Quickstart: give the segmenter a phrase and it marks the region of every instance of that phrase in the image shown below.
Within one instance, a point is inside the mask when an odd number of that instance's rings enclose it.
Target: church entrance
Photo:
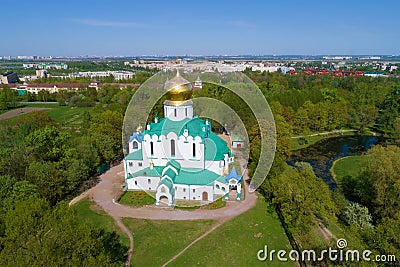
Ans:
[[[168,197],[164,196],[161,196],[159,200],[160,206],[168,206],[169,202],[169,201]]]
[[[208,201],[208,193],[207,192],[203,192],[202,195],[202,200],[204,201]]]

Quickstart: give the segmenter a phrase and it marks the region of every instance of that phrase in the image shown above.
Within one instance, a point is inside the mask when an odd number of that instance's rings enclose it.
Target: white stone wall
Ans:
[[[151,191],[155,191],[160,181],[160,177],[159,177],[139,176],[138,177],[127,179],[127,185],[129,190],[136,190]],[[150,180],[150,184],[149,182],[148,180]]]
[[[171,120],[175,121],[179,121],[184,119],[185,118],[189,118],[189,119],[193,118],[193,107],[191,104],[189,105],[175,106],[164,104],[164,111],[165,117]]]
[[[124,160],[125,176],[126,179],[130,173],[131,174],[132,174],[145,168],[149,166],[145,166],[143,160]],[[141,164],[143,166],[140,166],[140,162]]]
[[[162,186],[161,184],[159,188],[157,188],[156,197],[156,205],[159,205],[159,202],[160,198],[164,196],[168,198],[168,203],[171,207],[173,204],[174,200],[174,196],[172,196],[172,195],[169,188],[165,185],[163,184]],[[164,192],[161,191],[165,190],[164,191]]]
[[[214,194],[219,195],[224,195],[229,192],[229,186],[227,184],[217,181],[215,181],[214,184]]]
[[[143,158],[147,158],[153,162],[155,166],[165,166],[171,159],[175,159],[180,163],[183,168],[204,168],[204,154],[203,156],[204,147],[201,137],[197,136],[194,138],[191,136],[180,136],[178,139],[175,133],[170,133],[166,136],[162,135],[159,137],[155,134],[151,136],[147,133],[144,137],[144,141],[142,145],[143,153]],[[174,139],[176,147],[175,150],[175,157],[171,157],[171,139]],[[150,142],[153,142],[153,155],[151,155]],[[193,157],[193,144],[195,144],[195,157]]]
[[[133,140],[132,141],[128,143],[129,149],[129,153],[136,152],[134,151],[140,150],[142,145],[141,142],[139,142],[135,139]],[[133,142],[137,142],[138,144],[138,148],[136,149],[133,148]]]
[[[219,175],[224,175],[224,160],[220,161],[206,161],[205,166],[206,169],[215,173]]]
[[[207,201],[215,201],[214,197],[213,186],[205,186],[189,185],[185,185],[175,184],[175,199],[184,200],[193,200],[202,201],[203,193],[203,192],[207,192],[207,197],[208,197]]]

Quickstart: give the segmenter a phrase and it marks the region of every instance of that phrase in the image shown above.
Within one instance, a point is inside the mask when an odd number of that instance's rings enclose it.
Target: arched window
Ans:
[[[174,112],[174,116],[177,117],[177,109],[175,107]]]
[[[133,140],[132,147],[133,145],[133,149],[138,149],[138,142],[134,141]]]
[[[196,145],[197,144],[193,143],[193,157],[196,157]]]
[[[171,157],[175,157],[176,153],[175,152],[175,140],[173,139],[171,139],[171,151],[170,149],[171,153]]]
[[[186,107],[185,109],[185,115],[187,118],[188,115],[188,111]]]
[[[154,145],[152,141],[150,143],[150,154],[153,155],[154,155]]]

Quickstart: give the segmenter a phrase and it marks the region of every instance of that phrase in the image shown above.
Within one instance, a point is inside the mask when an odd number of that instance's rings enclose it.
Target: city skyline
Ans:
[[[300,3],[293,0],[284,3],[255,1],[248,3],[229,1],[204,1],[197,3],[178,1],[170,3],[155,0],[150,4],[142,2],[101,0],[57,2],[53,1],[32,2],[24,0],[16,2],[11,1],[13,12],[3,12],[0,21],[3,25],[3,36],[8,36],[0,44],[0,55],[43,55],[66,56],[89,55],[107,56],[164,55],[241,55],[248,54],[252,55],[289,54],[305,55],[342,54],[348,55],[365,54],[398,55],[400,50],[396,44],[400,42],[400,34],[393,29],[400,21],[396,13],[400,6],[397,1],[386,1],[384,6],[371,1],[337,1],[330,3],[318,1],[304,1]]]

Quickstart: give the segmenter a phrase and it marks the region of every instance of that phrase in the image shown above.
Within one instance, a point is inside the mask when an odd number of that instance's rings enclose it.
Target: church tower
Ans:
[[[164,103],[164,111],[165,117],[173,121],[180,121],[186,118],[191,119],[193,118],[193,103],[191,99],[193,91],[191,83],[182,77],[180,75],[179,70],[177,70],[176,76],[170,80],[167,80],[164,86],[164,90],[166,91],[166,97],[167,99]]]

